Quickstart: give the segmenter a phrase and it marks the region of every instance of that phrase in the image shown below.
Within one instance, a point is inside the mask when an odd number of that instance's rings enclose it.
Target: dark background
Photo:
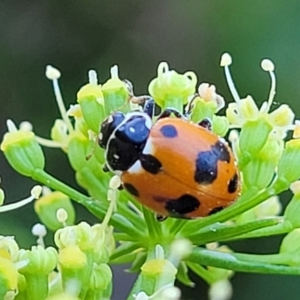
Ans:
[[[232,68],[234,80],[241,96],[252,95],[259,104],[268,98],[269,76],[259,68],[262,58],[271,58],[275,63],[278,82],[276,101],[288,103],[299,116],[300,110],[298,104],[300,93],[300,34],[299,1],[258,0],[196,1],[191,0],[119,1],[25,1],[2,1],[0,8],[0,134],[5,133],[5,120],[11,118],[18,124],[26,119],[32,123],[37,134],[48,138],[54,119],[60,117],[54,99],[51,84],[44,76],[46,64],[51,64],[59,68],[63,74],[60,82],[66,105],[75,103],[77,90],[87,81],[87,71],[92,68],[97,70],[100,82],[104,82],[109,76],[110,66],[119,64],[120,75],[133,81],[136,93],[147,93],[148,82],[155,76],[158,63],[167,60],[170,67],[182,73],[190,69],[197,73],[199,80],[216,84],[219,92],[229,103],[232,99],[219,64],[221,53],[230,52],[234,61]],[[233,299],[300,299],[299,277],[236,274],[233,279],[234,294]],[[29,247],[36,242],[30,233],[31,226],[38,221],[31,205],[14,212],[0,215],[0,233],[4,235],[15,235],[21,247]],[[8,201],[14,201],[26,196],[33,184],[31,180],[16,174],[1,155],[0,160],[1,183],[6,192]],[[57,150],[45,149],[47,160],[47,170],[72,186],[76,186],[71,169],[64,154]],[[241,251],[268,253],[277,251],[280,239],[271,238],[243,243],[231,244],[234,249]],[[131,286],[134,277],[115,268],[115,293],[113,299],[122,300]],[[198,280],[196,289],[183,289],[183,299],[206,299],[207,285]],[[77,205],[77,220],[95,220]],[[50,234],[47,239],[48,245],[53,242]]]

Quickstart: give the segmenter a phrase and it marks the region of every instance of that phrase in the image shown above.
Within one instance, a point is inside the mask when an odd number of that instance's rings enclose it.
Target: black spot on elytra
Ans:
[[[142,166],[146,171],[152,174],[157,174],[162,169],[162,165],[160,161],[152,155],[150,154],[142,154],[140,158],[139,157]]]
[[[208,215],[211,215],[221,211],[225,208],[221,206],[220,207],[216,207],[211,210]]]
[[[178,217],[184,217],[185,214],[190,213],[196,210],[200,207],[201,204],[198,199],[193,196],[186,194],[184,195],[183,195],[177,199],[171,199],[167,200],[165,206],[166,210],[170,213],[171,216]]]
[[[212,147],[212,150],[211,150],[218,159],[218,160],[225,161],[228,163],[230,162],[230,155],[227,148],[224,143],[223,143],[219,141]]]
[[[194,176],[195,181],[200,184],[210,184],[217,178],[218,172],[218,167],[217,165],[218,161],[226,161],[228,164],[230,161],[230,155],[225,145],[219,141],[214,145],[213,145],[209,151],[202,151],[198,153],[196,160],[196,168]]]
[[[138,197],[139,196],[139,192],[138,191],[132,184],[128,183],[123,183],[123,187],[132,195],[136,197]]]
[[[164,137],[169,138],[173,138],[177,136],[178,134],[176,129],[175,126],[168,124],[170,125],[165,125],[160,128],[160,130]]]
[[[231,180],[229,182],[228,187],[228,191],[229,193],[233,193],[237,190],[238,186],[238,176],[236,173]]]

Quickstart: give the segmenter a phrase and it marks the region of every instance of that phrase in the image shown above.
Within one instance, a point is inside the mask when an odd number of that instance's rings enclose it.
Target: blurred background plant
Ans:
[[[300,25],[298,14],[300,6],[299,1],[290,1],[289,5],[277,0],[244,2],[238,1],[211,1],[206,3],[197,1],[169,1],[144,2],[130,1],[123,3],[112,1],[89,1],[66,4],[60,1],[0,2],[0,59],[1,67],[0,71],[1,137],[6,130],[5,120],[12,117],[17,124],[25,120],[30,120],[36,133],[41,136],[49,136],[49,129],[52,125],[54,115],[59,117],[59,112],[53,102],[52,90],[44,75],[45,66],[50,63],[59,67],[63,74],[61,81],[65,101],[67,105],[75,102],[77,88],[86,82],[86,71],[91,68],[97,70],[100,82],[106,81],[109,76],[109,68],[116,63],[121,67],[121,77],[125,76],[134,82],[136,94],[145,94],[149,79],[155,77],[158,62],[166,60],[176,70],[193,70],[197,73],[199,80],[216,84],[220,93],[224,96],[226,102],[232,102],[232,97],[226,85],[222,70],[219,66],[219,56],[226,50],[234,56],[234,66],[235,82],[241,96],[249,94],[260,104],[266,99],[269,87],[268,77],[258,68],[262,57],[270,57],[275,62],[279,84],[277,90],[276,101],[288,103],[299,117],[300,109],[297,103],[300,92],[298,81],[300,71],[299,52],[300,42],[297,30]],[[232,280],[234,292],[233,299],[280,299],[284,296],[290,299],[298,299],[298,278],[279,276],[269,276],[242,274],[237,273]],[[19,244],[26,249],[36,242],[30,234],[30,227],[38,221],[31,205],[14,212],[2,214],[0,219],[1,235],[17,235]],[[20,176],[9,167],[1,155],[0,159],[2,184],[8,199],[17,199],[28,193],[28,187],[32,187],[32,181]],[[46,167],[50,173],[59,174],[60,179],[72,186],[76,186],[74,175],[64,154],[53,149],[45,149],[47,158]],[[271,237],[263,241],[257,240],[231,243],[234,249],[241,252],[251,248],[256,253],[269,253],[278,248],[282,239]],[[127,274],[121,279],[123,273],[115,269],[115,299],[118,299],[119,291],[125,292],[129,290],[134,277]],[[193,280],[197,281],[197,291],[183,287],[183,294],[186,299],[197,299],[207,294],[206,286],[191,275]],[[77,222],[88,219],[92,224],[95,220],[86,210],[76,205]],[[53,237],[49,234],[46,238],[48,246],[53,242]],[[283,206],[287,202],[282,198]]]

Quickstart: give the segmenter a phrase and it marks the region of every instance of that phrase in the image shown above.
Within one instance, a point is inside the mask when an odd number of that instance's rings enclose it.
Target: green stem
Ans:
[[[258,229],[248,233],[244,234],[231,238],[230,237],[231,242],[233,240],[247,239],[250,238],[267,237],[284,234],[291,232],[294,228],[290,222],[289,221],[285,221],[275,225],[263,228]]]
[[[188,223],[188,220],[174,219],[173,218],[173,223],[170,228],[169,230],[170,234],[175,235],[177,235],[186,223],[187,221]]]
[[[237,202],[236,202],[231,206],[216,214],[197,220],[188,223],[184,226],[183,231],[186,235],[190,232],[194,232],[200,228],[203,228],[212,224],[219,222],[223,222],[228,220],[252,208],[261,203],[272,196],[276,195],[284,190],[274,187],[270,187],[264,190],[259,193],[257,193],[253,196],[254,192],[250,189],[239,198]],[[251,198],[248,197],[251,195]]]
[[[94,201],[89,197],[77,191],[65,184],[55,178],[41,169],[36,169],[32,176],[32,178],[46,185],[55,190],[60,191],[68,196],[75,201],[84,206],[96,216],[100,219],[104,220],[107,210],[107,206],[105,206],[101,203]],[[128,219],[117,213],[113,213],[113,214],[109,222],[109,224],[113,226],[117,229],[126,233],[131,236],[138,238],[144,239],[143,232],[141,232],[141,229],[135,227]]]
[[[147,227],[149,234],[149,241],[154,242],[159,242],[159,241],[161,237],[161,224],[156,220],[155,216],[150,210],[143,206],[143,213],[145,221],[147,225]]]
[[[188,262],[186,262],[186,264],[192,271],[203,279],[210,285],[214,283],[215,281],[215,280],[212,274],[208,269],[204,267],[199,264]]]
[[[46,275],[35,273],[37,274],[25,274],[26,282],[27,295],[28,299],[33,300],[41,300],[46,299],[46,298],[48,294],[48,276]]]
[[[120,201],[120,195],[119,197],[117,206],[117,210],[120,214],[129,219],[132,224],[137,228],[144,231],[145,235],[146,233],[146,226],[145,222],[142,217],[135,212],[133,211],[129,208],[127,203],[122,203],[124,202]],[[118,194],[121,195],[121,194],[122,193]],[[128,201],[130,201],[129,199]]]
[[[183,113],[183,98],[181,97],[177,97],[179,98],[172,97],[174,98],[169,98],[165,99],[164,105],[163,109],[166,109],[170,108],[175,109],[181,113]]]
[[[233,256],[242,261],[248,261],[253,262],[253,261],[261,263],[275,264],[284,265],[288,265],[291,260],[291,257],[293,257],[293,254],[289,253],[284,253],[268,254],[260,255],[252,254],[236,253],[232,253]]]
[[[211,266],[219,268],[226,269],[238,272],[246,272],[253,273],[272,274],[295,275],[300,275],[300,267],[294,267],[278,265],[274,265],[269,263],[264,263],[252,261],[246,261],[238,260],[233,254],[217,251],[213,251],[202,248],[194,248],[191,255],[187,259],[188,261],[196,263],[203,265]]]
[[[41,169],[37,169],[33,172],[32,177],[33,179],[38,181],[46,185],[55,190],[61,191],[80,204],[85,205],[83,206],[88,206],[89,204],[92,200],[88,197],[65,184],[52,176]],[[106,212],[106,208],[102,210],[104,216]]]
[[[244,224],[234,225],[225,225],[217,223],[217,224],[207,227],[200,232],[195,232],[186,237],[194,244],[205,244],[217,241],[231,240],[233,238],[238,237],[243,234],[249,232],[253,231],[260,228],[271,226],[279,222],[278,218],[274,218],[270,219],[266,219],[249,222]]]
[[[125,255],[133,253],[136,249],[138,249],[141,245],[138,243],[126,242],[128,243],[124,243],[119,246],[110,257],[110,261],[112,261],[121,257]]]
[[[136,237],[132,236],[129,236],[128,234],[121,232],[123,233],[119,232],[115,232],[113,233],[115,240],[123,242],[134,242],[136,241]]]

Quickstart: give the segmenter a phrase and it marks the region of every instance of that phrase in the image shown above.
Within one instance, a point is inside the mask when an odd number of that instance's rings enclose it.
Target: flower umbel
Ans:
[[[235,272],[299,275],[300,258],[298,254],[300,199],[299,185],[300,173],[300,132],[299,121],[294,121],[294,113],[288,104],[282,104],[273,110],[276,85],[273,63],[269,60],[262,60],[262,69],[270,74],[271,86],[268,99],[259,107],[251,96],[240,98],[232,80],[229,69],[232,59],[228,54],[224,54],[221,61],[234,101],[227,105],[226,116],[221,115],[226,100],[216,92],[216,86],[203,82],[196,91],[197,78],[194,72],[179,73],[170,69],[166,61],[159,64],[156,77],[150,83],[148,88],[150,96],[134,96],[132,84],[127,80],[120,79],[118,66],[111,67],[109,81],[99,84],[95,69],[88,72],[88,83],[77,92],[77,102],[68,111],[64,105],[58,82],[60,71],[48,65],[46,75],[53,82],[54,93],[61,114],[50,131],[51,140],[36,136],[30,123],[24,121],[18,129],[11,120],[7,121],[8,132],[4,135],[1,148],[8,161],[16,171],[44,185],[43,194],[39,199],[41,187],[35,187],[28,199],[0,207],[0,212],[11,210],[36,199],[35,210],[42,223],[34,225],[32,232],[37,238],[37,244],[28,249],[22,249],[13,237],[0,237],[0,298],[41,300],[48,299],[110,299],[113,290],[111,264],[131,263],[131,271],[140,273],[127,299],[166,299],[179,300],[181,292],[174,285],[176,279],[187,286],[195,286],[189,277],[189,270],[210,284],[209,299],[229,299],[232,293],[230,279]],[[169,218],[163,222],[158,222],[154,213],[144,207],[122,188],[122,177],[106,172],[104,150],[98,146],[100,125],[112,112],[119,111],[125,114],[132,110],[143,111],[142,102],[147,99],[151,105],[151,96],[160,109],[172,108],[171,118],[182,115],[188,122],[200,125],[225,138],[229,130],[229,139],[239,170],[241,181],[241,193],[238,201],[226,209],[204,218],[189,220]],[[46,172],[44,154],[40,145],[58,148],[66,154],[78,183],[85,192],[80,192]],[[242,239],[264,237],[286,234],[276,254],[240,253],[227,247],[226,242]],[[84,206],[100,221],[90,225],[87,221],[75,222],[75,213],[72,200]],[[282,213],[280,193],[291,188],[293,196]],[[46,227],[54,232],[55,248],[46,246]],[[0,203],[4,201],[4,191],[0,189]],[[183,173],[181,185],[188,183]],[[132,194],[138,194],[138,190],[131,187]],[[162,198],[161,202],[178,202]],[[292,138],[286,133],[293,129]],[[183,209],[191,209],[188,204]],[[208,158],[204,163],[210,165]]]

